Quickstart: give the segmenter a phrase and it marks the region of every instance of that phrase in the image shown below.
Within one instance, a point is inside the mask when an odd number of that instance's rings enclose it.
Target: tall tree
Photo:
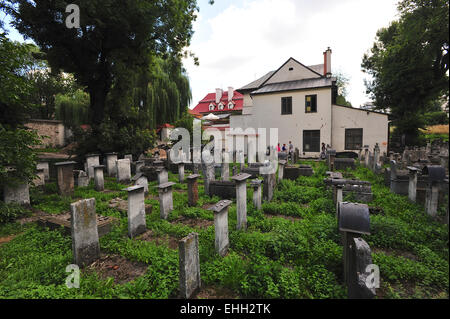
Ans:
[[[417,141],[418,129],[424,125],[424,119],[421,115],[428,107],[431,101],[448,94],[449,44],[449,0],[403,0],[398,5],[400,16],[399,21],[393,21],[389,27],[380,29],[377,33],[377,39],[369,53],[364,55],[362,65],[362,70],[372,76],[372,80],[366,82],[367,92],[372,94],[378,109],[390,109],[394,123],[399,133],[405,134],[407,144],[413,144]]]
[[[92,122],[95,131],[105,118],[107,96],[113,86],[119,87],[124,84],[124,79],[130,72],[149,68],[151,63],[150,52],[156,55],[180,56],[184,48],[188,46],[193,33],[192,25],[197,9],[196,0],[97,0],[85,1],[77,0],[65,1],[43,0],[38,1],[24,0],[9,0],[8,12],[13,16],[15,27],[25,36],[33,39],[46,54],[52,68],[74,74],[81,85],[86,87],[90,95]],[[66,6],[72,3],[80,6],[81,29],[68,29],[65,24]]]

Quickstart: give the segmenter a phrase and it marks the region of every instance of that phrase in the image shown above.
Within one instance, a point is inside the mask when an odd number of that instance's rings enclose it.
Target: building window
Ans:
[[[228,108],[231,109],[235,108],[234,107],[234,106],[233,102],[229,102],[228,104]]]
[[[317,111],[317,95],[307,95],[305,98],[305,113],[316,113]]]
[[[292,114],[292,97],[282,97],[281,100],[281,114],[284,115],[288,114]]]
[[[209,110],[211,111],[214,110],[215,106],[212,102],[209,106]]]
[[[358,150],[362,147],[363,137],[363,129],[361,128],[356,128],[354,129],[345,129],[345,149],[348,150]]]
[[[224,105],[221,101],[218,106],[219,111],[220,110],[223,110],[224,109]]]
[[[303,152],[320,152],[320,130],[304,130],[303,133]]]

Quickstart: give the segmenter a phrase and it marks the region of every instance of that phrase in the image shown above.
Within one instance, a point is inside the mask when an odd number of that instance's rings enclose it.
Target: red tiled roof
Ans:
[[[215,113],[235,111],[242,111],[243,105],[243,95],[237,91],[234,91],[232,101],[234,104],[233,110],[228,108],[228,91],[223,91],[222,97],[220,101],[224,103],[224,110],[219,110],[215,102],[216,93],[209,93],[199,102],[195,108],[191,110],[191,114],[210,113]],[[209,110],[210,103],[214,103],[215,107],[214,110]]]
[[[166,123],[164,124],[156,126],[159,128],[174,128],[174,126],[170,124]]]

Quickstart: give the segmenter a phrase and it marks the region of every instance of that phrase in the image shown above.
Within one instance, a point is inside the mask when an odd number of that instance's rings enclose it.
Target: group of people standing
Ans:
[[[292,158],[293,156],[294,151],[294,147],[291,141],[290,140],[288,146],[285,145],[287,144],[283,144],[281,147],[279,142],[277,146],[277,151],[279,152],[283,152],[288,153],[288,156]]]

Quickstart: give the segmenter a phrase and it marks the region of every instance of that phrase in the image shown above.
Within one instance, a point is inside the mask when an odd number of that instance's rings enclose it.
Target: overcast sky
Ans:
[[[388,26],[391,21],[397,18],[396,4],[399,0],[215,0],[214,5],[209,5],[208,0],[198,0],[200,11],[194,25],[194,34],[189,49],[199,58],[200,66],[195,66],[191,58],[184,60],[184,64],[188,72],[193,96],[192,108],[209,92],[215,92],[215,88],[222,88],[226,90],[229,85],[236,89],[245,85],[267,73],[278,68],[291,56],[306,65],[323,64],[323,52],[329,46],[332,50],[332,72],[338,71],[349,76],[348,99],[356,108],[370,99],[365,95],[364,76],[360,67],[363,54],[372,47],[376,33],[379,28]],[[15,30],[10,29],[10,38],[23,41],[22,37]],[[0,20],[4,15],[0,13]]]
[[[399,0],[216,0],[214,5],[209,5],[207,0],[199,0],[200,11],[197,20],[194,24],[194,33],[190,48],[200,60],[200,66],[195,66],[192,59],[185,60],[184,64],[188,72],[193,95],[192,108],[209,92],[215,92],[215,88],[222,88],[226,90],[229,85],[236,89],[279,67],[291,56],[306,65],[323,64],[323,52],[329,46],[332,50],[332,72],[339,71],[350,77],[348,100],[357,107],[370,99],[365,95],[364,76],[360,67],[363,54],[372,47],[376,33],[379,28],[388,26],[391,21],[397,18],[396,4]]]

